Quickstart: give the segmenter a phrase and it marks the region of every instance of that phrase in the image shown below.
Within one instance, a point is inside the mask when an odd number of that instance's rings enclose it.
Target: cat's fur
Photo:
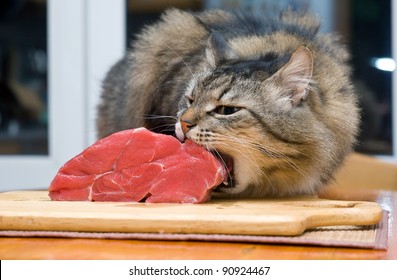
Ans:
[[[171,132],[181,140],[188,138],[221,155],[227,166],[233,164],[229,185],[220,188],[225,192],[242,196],[280,196],[313,193],[327,182],[354,145],[359,120],[356,100],[350,80],[349,55],[334,36],[318,34],[319,22],[313,14],[285,11],[277,18],[261,19],[247,15],[222,11],[210,11],[199,13],[192,13],[171,9],[166,12],[158,23],[147,27],[138,35],[126,57],[117,63],[109,72],[104,82],[102,99],[97,120],[99,138],[120,130],[144,126],[158,132],[166,131],[171,127]]]

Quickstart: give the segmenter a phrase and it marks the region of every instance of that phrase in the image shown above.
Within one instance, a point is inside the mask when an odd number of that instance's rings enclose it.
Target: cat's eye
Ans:
[[[225,106],[217,106],[213,111],[214,113],[222,115],[231,115],[241,110],[241,107]]]

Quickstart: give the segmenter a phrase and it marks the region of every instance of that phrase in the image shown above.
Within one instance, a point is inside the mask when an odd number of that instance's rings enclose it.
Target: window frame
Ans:
[[[48,132],[49,154],[40,156],[10,155],[0,156],[0,191],[6,191],[20,189],[34,189],[47,188],[59,168],[68,160],[95,141],[95,118],[97,102],[99,101],[101,82],[106,72],[112,64],[123,56],[125,49],[125,15],[126,9],[124,0],[47,0],[47,18],[48,32],[47,36],[48,54],[48,86],[49,90],[48,97],[49,122]]]

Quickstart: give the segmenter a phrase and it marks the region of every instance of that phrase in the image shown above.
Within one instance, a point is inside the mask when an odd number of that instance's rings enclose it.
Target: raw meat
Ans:
[[[131,201],[193,203],[200,203],[210,200],[212,189],[219,185],[225,180],[227,172],[220,161],[209,152],[202,147],[189,140],[182,144],[174,137],[151,132],[144,128],[139,128],[118,132],[100,140],[69,161],[58,171],[49,188],[49,195],[52,200],[60,200],[77,201],[81,200],[98,201]]]

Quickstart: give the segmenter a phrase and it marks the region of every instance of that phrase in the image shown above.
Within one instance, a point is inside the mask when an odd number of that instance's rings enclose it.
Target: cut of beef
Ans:
[[[222,164],[209,152],[202,147],[189,140],[182,144],[175,137],[154,133],[144,128],[138,128],[115,133],[98,141],[78,155],[70,160],[58,171],[49,188],[49,195],[52,200],[63,200],[74,201],[78,200],[101,201],[131,201],[193,203],[201,203],[210,199],[212,190],[226,179],[226,171]]]

